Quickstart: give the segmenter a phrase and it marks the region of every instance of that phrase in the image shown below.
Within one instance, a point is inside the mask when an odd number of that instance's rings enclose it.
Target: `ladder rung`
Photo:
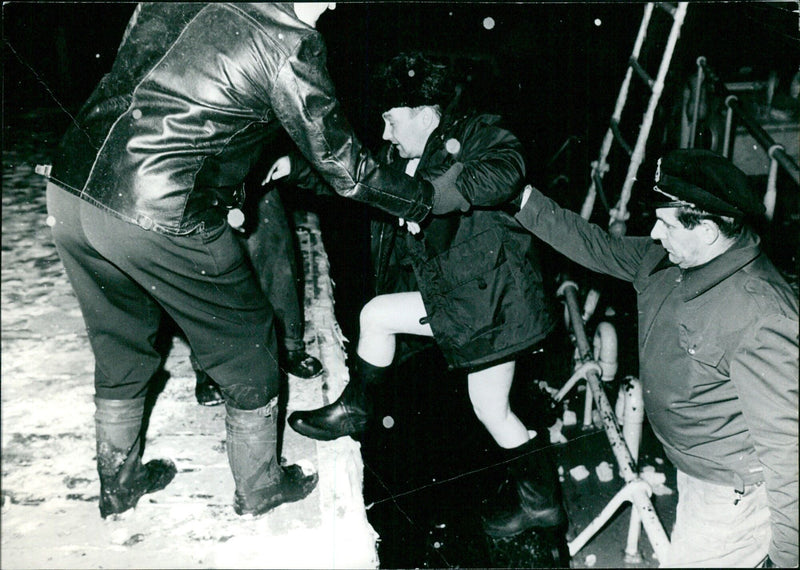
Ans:
[[[644,69],[635,57],[631,57],[629,61],[629,65],[634,69],[639,77],[646,82],[651,90],[654,85],[654,81]]]
[[[670,16],[675,17],[677,9],[677,5],[672,3],[662,2],[658,2],[654,4],[660,8],[667,12]]]
[[[632,148],[624,139],[619,127],[619,121],[612,119],[610,123],[610,128],[616,140],[629,156],[631,156],[633,152]]]

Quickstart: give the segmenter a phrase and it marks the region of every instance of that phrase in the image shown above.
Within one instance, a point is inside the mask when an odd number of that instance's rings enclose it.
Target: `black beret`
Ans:
[[[711,151],[703,149],[680,149],[671,152],[659,160],[659,165],[656,171],[655,190],[670,197],[675,205],[685,204],[708,213],[738,218],[745,216],[761,216],[766,209],[751,189],[746,175],[727,159]]]
[[[439,106],[443,111],[455,96],[455,84],[449,67],[446,63],[437,61],[420,53],[403,53],[393,58],[379,69],[374,78],[376,84],[378,104],[383,111],[399,107]]]

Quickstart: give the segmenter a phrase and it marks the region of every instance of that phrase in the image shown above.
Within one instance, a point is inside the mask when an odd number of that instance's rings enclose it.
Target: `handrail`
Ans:
[[[600,531],[624,502],[630,502],[637,515],[632,515],[630,531],[636,526],[642,525],[657,557],[664,560],[669,544],[669,539],[654,509],[650,497],[653,489],[638,475],[637,462],[630,450],[619,425],[614,411],[609,402],[600,380],[600,367],[593,359],[593,354],[584,327],[577,299],[577,284],[566,280],[559,288],[558,295],[563,296],[568,312],[574,340],[582,364],[568,383],[574,383],[579,375],[585,379],[598,411],[625,485],[606,506],[596,518],[568,544],[570,555],[574,556],[596,533]]]
[[[719,78],[708,64],[705,56],[699,56],[696,61],[698,68],[697,86],[694,103],[694,110],[691,126],[689,146],[694,146],[698,118],[699,96],[701,85],[706,77],[717,92],[725,97],[724,102],[727,110],[723,147],[720,154],[729,158],[734,111],[746,129],[761,148],[765,151],[771,162],[764,202],[766,210],[766,216],[770,221],[773,217],[776,200],[777,169],[779,165],[800,187],[800,167],[786,151],[783,145],[776,142],[750,113],[741,104],[737,95],[731,92]]]

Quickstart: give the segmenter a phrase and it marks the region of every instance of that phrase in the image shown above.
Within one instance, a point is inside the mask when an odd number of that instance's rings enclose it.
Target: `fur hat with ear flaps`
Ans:
[[[383,111],[400,107],[439,106],[443,112],[455,97],[455,82],[448,64],[433,59],[420,53],[403,53],[393,58],[379,69],[375,76],[379,107]]]

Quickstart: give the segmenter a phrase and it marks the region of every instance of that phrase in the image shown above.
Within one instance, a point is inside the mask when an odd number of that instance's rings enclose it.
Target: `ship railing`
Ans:
[[[564,281],[559,288],[558,296],[563,298],[567,310],[566,317],[573,332],[572,338],[576,348],[576,370],[560,391],[553,397],[557,403],[581,380],[586,380],[586,401],[584,409],[584,428],[592,416],[592,399],[619,468],[619,473],[625,484],[594,519],[568,544],[570,556],[574,556],[598,533],[625,502],[631,502],[632,508],[625,552],[625,562],[641,562],[638,546],[641,529],[643,527],[657,558],[664,561],[670,543],[651,501],[653,490],[650,484],[639,475],[637,464],[643,418],[642,391],[639,379],[629,377],[621,388],[616,411],[610,404],[601,380],[609,381],[617,369],[608,375],[602,359],[594,360],[602,349],[595,338],[595,353],[591,350],[584,326],[584,316],[579,309],[577,297],[578,286],[573,281]],[[616,333],[611,336],[616,347]]]
[[[706,81],[723,97],[726,110],[726,119],[721,154],[730,159],[733,134],[734,116],[742,124],[770,160],[766,191],[763,199],[767,220],[773,220],[777,198],[777,184],[779,168],[789,175],[796,184],[800,187],[800,166],[786,151],[784,146],[776,142],[746,108],[742,104],[738,96],[730,90],[726,84],[722,82],[709,65],[705,57],[701,56],[696,59],[697,68],[692,117],[689,134],[688,147],[692,149],[695,145],[701,99],[701,94]]]

